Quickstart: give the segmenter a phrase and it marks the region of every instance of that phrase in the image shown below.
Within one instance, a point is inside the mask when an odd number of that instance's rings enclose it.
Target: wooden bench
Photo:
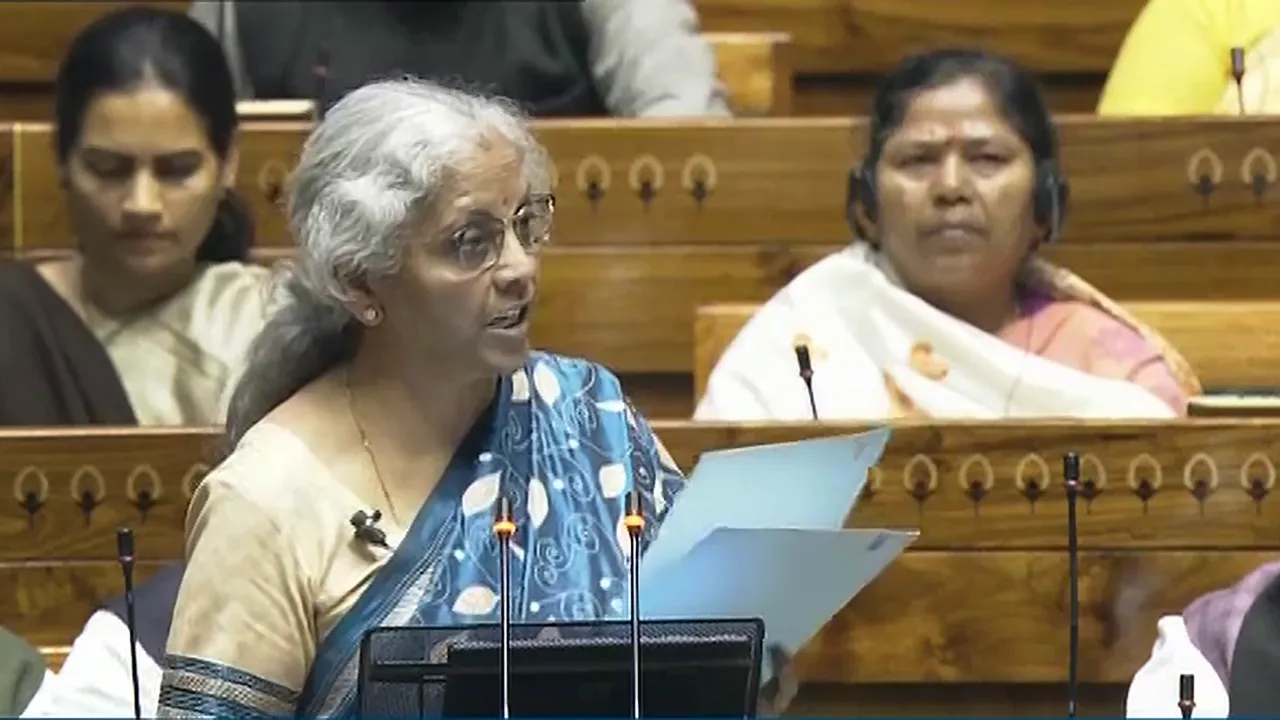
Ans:
[[[1160,333],[1188,359],[1208,393],[1218,389],[1280,389],[1280,301],[1224,301],[1147,301],[1126,303],[1129,310]],[[706,305],[697,309],[694,325],[694,378],[695,396],[701,398],[715,365],[733,340],[761,305],[753,303]]]
[[[764,116],[786,116],[791,114],[793,85],[794,80],[790,60],[791,39],[787,33],[755,32],[703,33],[715,53],[719,78],[728,91],[730,105],[735,115],[741,117]]]
[[[866,127],[848,120],[762,119],[690,124],[675,122],[553,121],[536,124],[556,163],[558,211],[555,239],[543,262],[542,299],[534,324],[535,340],[545,348],[594,358],[622,373],[643,408],[656,417],[687,417],[692,410],[692,326],[696,307],[716,303],[765,301],[811,263],[849,241],[842,217],[846,177]],[[1275,299],[1275,268],[1280,265],[1280,228],[1274,223],[1280,190],[1273,185],[1260,201],[1245,182],[1253,171],[1266,172],[1280,148],[1280,124],[1259,119],[1107,121],[1072,116],[1062,121],[1064,163],[1073,185],[1074,206],[1063,241],[1046,252],[1118,300]],[[0,135],[0,246],[23,258],[65,253],[73,246],[46,126],[22,124]],[[238,188],[252,205],[258,222],[259,256],[268,260],[286,254],[291,243],[278,205],[307,127],[288,123],[254,123],[244,130]],[[1191,187],[1202,171],[1216,186],[1204,200]],[[646,184],[654,192],[647,204],[641,196]]]
[[[710,31],[782,31],[791,34],[795,44],[794,64],[797,77],[795,111],[802,115],[865,114],[876,78],[908,54],[937,48],[976,45],[1013,58],[1038,74],[1055,111],[1094,112],[1101,87],[1131,23],[1145,4],[1145,0],[1086,0],[1065,4],[1056,0],[1026,0],[1016,3],[994,0],[695,0],[703,29]]]
[[[860,527],[920,527],[919,543],[853,601],[801,654],[807,685],[798,714],[937,715],[949,704],[962,703],[961,713],[1050,717],[1061,711],[1067,639],[1065,502],[1058,473],[1063,452],[1080,452],[1087,500],[1080,500],[1082,695],[1087,713],[1117,713],[1128,678],[1149,654],[1158,616],[1177,612],[1200,594],[1230,584],[1280,551],[1280,524],[1275,523],[1275,463],[1280,460],[1280,422],[1189,421],[1177,423],[952,423],[899,425],[849,524]],[[0,486],[12,500],[0,506],[0,583],[13,590],[0,596],[2,622],[57,658],[99,602],[121,592],[113,532],[120,524],[135,527],[140,577],[182,556],[183,514],[217,434],[212,430],[105,430],[71,432],[9,431],[0,434]],[[856,426],[783,425],[745,426],[657,422],[654,429],[686,471],[708,450],[852,432]]]
[[[48,120],[52,115],[52,88],[58,68],[69,44],[80,30],[99,17],[118,7],[139,3],[113,2],[24,2],[0,4],[0,120]],[[706,37],[717,58],[720,79],[726,85],[735,114],[750,116],[790,114],[792,78],[788,50],[790,40],[786,33],[766,31],[708,33]],[[190,2],[153,1],[141,3],[157,5],[185,13]]]

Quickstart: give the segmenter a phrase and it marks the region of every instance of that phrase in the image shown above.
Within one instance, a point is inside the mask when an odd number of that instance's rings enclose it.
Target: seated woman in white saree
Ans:
[[[265,321],[270,271],[245,262],[252,239],[252,220],[232,191],[237,165],[237,116],[232,76],[216,40],[201,25],[181,13],[142,5],[108,13],[83,29],[67,49],[55,85],[55,152],[67,206],[42,210],[67,214],[78,251],[69,257],[0,264],[0,426],[159,425],[220,425],[249,343]]]
[[[966,418],[1043,417],[1157,418],[1185,415],[1186,399],[1200,390],[1185,361],[1153,332],[1079,278],[1036,257],[1040,243],[1055,240],[1067,212],[1067,182],[1058,174],[1055,130],[1033,78],[1008,61],[979,52],[939,51],[907,59],[882,80],[874,101],[868,156],[850,178],[848,216],[859,241],[809,268],[775,296],[750,320],[716,364],[694,419],[724,421],[807,420],[876,420],[900,417]],[[812,404],[797,361],[797,346],[807,347],[811,364]]]
[[[553,212],[546,155],[519,114],[505,104],[411,80],[366,85],[337,102],[304,146],[291,189],[289,220],[301,254],[291,282],[292,299],[275,314],[251,350],[250,366],[235,394],[227,428],[235,450],[199,485],[188,515],[188,558],[170,633],[160,695],[159,716],[351,716],[360,638],[370,627],[497,622],[500,561],[491,528],[499,496],[509,497],[519,526],[512,540],[513,619],[532,623],[625,617],[628,557],[623,502],[628,489],[640,491],[646,523],[645,548],[683,484],[681,474],[610,371],[589,361],[529,350],[528,325],[536,293],[539,252],[549,238]],[[362,510],[378,510],[389,550],[354,539],[349,518]]]

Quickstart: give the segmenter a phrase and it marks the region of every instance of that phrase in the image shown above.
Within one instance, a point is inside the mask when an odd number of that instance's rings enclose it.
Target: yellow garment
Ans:
[[[1242,83],[1246,114],[1280,113],[1280,0],[1149,0],[1131,27],[1108,77],[1097,112],[1105,116],[1140,116],[1240,114],[1240,98],[1232,76],[1231,47],[1243,47],[1246,52],[1246,70]]]

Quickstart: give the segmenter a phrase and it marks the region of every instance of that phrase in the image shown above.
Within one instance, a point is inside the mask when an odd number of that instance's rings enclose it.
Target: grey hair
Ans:
[[[471,94],[418,79],[373,82],[351,92],[332,107],[305,143],[289,189],[287,216],[299,254],[284,284],[288,299],[272,316],[251,347],[245,370],[234,392],[228,414],[227,439],[232,448],[251,427],[293,394],[328,370],[350,360],[359,344],[359,326],[344,305],[354,284],[396,273],[402,264],[404,235],[474,155],[485,137],[499,137],[511,143],[521,157],[523,173],[532,193],[549,192],[549,164],[546,151],[532,134],[526,117],[511,101]]]

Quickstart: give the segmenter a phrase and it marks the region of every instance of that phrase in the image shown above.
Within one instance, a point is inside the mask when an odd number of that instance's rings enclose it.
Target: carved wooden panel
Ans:
[[[851,520],[854,526],[920,527],[920,541],[846,608],[801,656],[806,678],[827,683],[981,682],[1056,683],[1064,679],[1067,568],[1065,508],[1059,466],[1063,452],[1080,452],[1085,490],[1080,501],[1082,681],[1124,683],[1149,652],[1158,616],[1177,611],[1204,592],[1233,583],[1257,565],[1280,556],[1280,525],[1274,517],[1275,462],[1280,458],[1280,422],[1202,421],[1196,422],[1117,424],[1081,422],[904,424],[898,427]],[[120,591],[113,532],[122,523],[135,527],[139,560],[154,563],[181,557],[185,502],[217,440],[216,431],[88,431],[10,431],[0,435],[0,489],[12,495],[0,508],[0,583],[15,590],[0,597],[0,617],[7,626],[51,650],[69,643],[94,606]],[[706,450],[853,432],[857,426],[694,426],[688,423],[654,422],[654,428],[682,467],[690,468]]]
[[[847,173],[864,146],[865,125],[841,119],[771,119],[688,124],[629,121],[548,121],[537,124],[557,166],[557,242],[559,246],[712,244],[767,249],[793,243],[840,243],[850,237],[842,216]],[[1072,115],[1061,119],[1063,163],[1072,185],[1073,210],[1063,239],[1068,243],[1158,242],[1178,239],[1275,238],[1280,235],[1279,193],[1276,156],[1280,154],[1280,126],[1262,119],[1103,120]],[[286,246],[290,243],[279,207],[306,128],[286,123],[254,123],[243,134],[239,188],[253,205],[263,245]],[[67,248],[69,241],[46,127],[25,124],[21,132],[26,248]]]
[[[1276,519],[1276,464],[1280,462],[1280,421],[1208,421],[1131,424],[1080,422],[902,424],[896,427],[886,455],[872,473],[851,524],[858,527],[919,527],[922,534],[914,549],[1064,549],[1066,500],[1062,490],[1062,455],[1071,451],[1081,455],[1084,490],[1079,506],[1082,548],[1188,548],[1243,547],[1280,549],[1280,523]],[[0,487],[11,499],[0,506],[0,560],[115,558],[115,529],[122,524],[135,526],[140,559],[181,558],[183,519],[192,489],[206,469],[218,436],[194,430],[159,430],[143,432],[10,431],[0,434]],[[753,426],[654,421],[652,426],[682,468],[690,470],[704,451],[853,432],[858,426],[797,424]]]

